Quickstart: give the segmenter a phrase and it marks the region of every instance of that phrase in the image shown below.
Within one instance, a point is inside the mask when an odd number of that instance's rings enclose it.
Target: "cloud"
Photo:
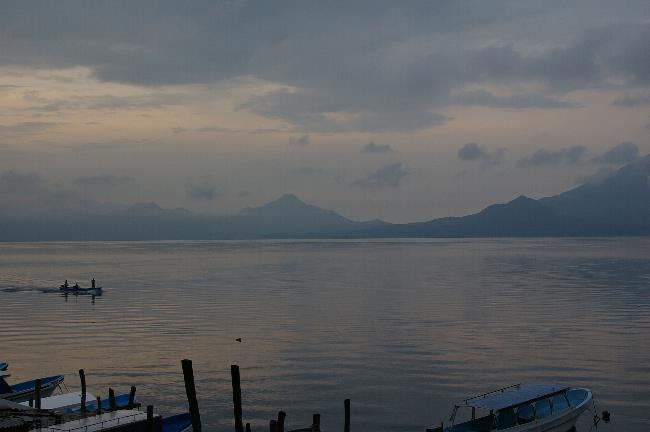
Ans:
[[[630,108],[645,106],[650,105],[650,94],[645,93],[647,94],[627,95],[621,96],[615,99],[612,103],[612,105],[621,107]]]
[[[481,168],[486,168],[491,165],[499,165],[503,162],[503,158],[505,153],[505,149],[500,148],[493,151],[489,151],[486,146],[473,142],[462,145],[458,152],[457,151],[458,158],[464,161],[481,161]]]
[[[361,154],[379,154],[392,153],[393,151],[392,147],[387,144],[377,144],[373,142],[369,142],[369,143],[363,146],[360,151]]]
[[[304,166],[306,167],[300,167],[292,171],[294,174],[304,176],[317,176],[328,175],[327,171],[321,168],[316,168],[310,167]]]
[[[523,109],[532,108],[548,109],[557,108],[571,108],[578,107],[579,105],[552,97],[537,93],[518,93],[506,96],[499,96],[484,90],[476,90],[458,93],[453,99],[454,103],[458,105],[473,106],[481,106],[501,108]]]
[[[81,176],[74,179],[74,182],[79,185],[86,187],[102,189],[107,189],[131,183],[134,180],[130,177],[126,176],[102,175],[98,175],[96,176]]]
[[[395,162],[384,166],[375,171],[370,173],[365,177],[357,180],[352,183],[353,186],[372,188],[397,187],[403,178],[408,175],[408,171],[402,168],[402,162]]]
[[[482,146],[476,143],[472,142],[464,145],[458,150],[458,157],[462,160],[469,160],[467,161],[475,160],[479,160],[484,159],[488,157],[488,153],[484,146]]]
[[[587,152],[587,148],[580,145],[570,147],[556,150],[539,149],[531,155],[523,158],[519,163],[522,166],[540,166],[564,164],[573,165],[579,163],[585,156]]]
[[[219,127],[211,126],[207,126],[209,127],[190,128],[176,127],[172,128],[172,132],[176,134],[191,132],[207,133],[218,132],[243,132],[242,130],[238,130]]]
[[[309,135],[303,135],[301,136],[296,138],[292,138],[289,140],[289,144],[293,146],[297,146],[302,147],[306,146],[310,144],[310,139]]]
[[[17,123],[10,125],[0,125],[0,135],[9,136],[15,136],[33,134],[40,133],[45,131],[56,127],[60,125],[60,123],[44,122],[36,122],[31,121],[27,122],[23,122]]]
[[[190,180],[187,182],[186,193],[187,197],[191,199],[201,201],[201,200],[208,201],[213,200],[219,197],[220,195],[215,186],[213,180],[209,177],[205,177],[205,178],[197,182]]]
[[[43,179],[38,174],[29,172],[22,172],[11,170],[2,172],[0,175],[0,188],[5,191],[12,192],[19,192],[27,189],[31,189],[35,186],[42,183]]]
[[[10,32],[1,42],[0,66],[50,69],[80,66],[90,71],[94,79],[146,87],[156,94],[164,86],[233,82],[246,76],[272,85],[279,89],[252,97],[240,106],[263,117],[283,120],[291,130],[303,132],[355,132],[408,131],[431,128],[448,120],[441,110],[454,103],[452,95],[472,85],[498,85],[512,88],[540,88],[539,92],[499,96],[482,93],[465,95],[459,103],[515,108],[569,108],[559,95],[576,90],[619,83],[624,87],[650,84],[650,57],[646,55],[650,37],[650,25],[645,18],[643,1],[622,8],[608,1],[580,2],[509,1],[479,2],[472,0],[417,2],[399,6],[388,0],[354,3],[305,2],[280,4],[256,1],[198,3],[179,14],[175,2],[137,2],[121,8],[104,2],[71,1],[62,3],[39,2],[39,14],[19,2],[4,4],[0,24]],[[73,102],[96,109],[119,109],[142,106],[163,107],[171,101],[146,95],[124,100],[106,97]],[[58,106],[43,104],[40,109],[61,109],[60,100]],[[611,24],[601,25],[603,15]]]
[[[639,158],[639,148],[635,143],[629,142],[623,142],[600,155],[594,158],[592,161],[603,164],[624,164],[632,162]]]
[[[37,92],[29,91],[23,97],[25,101],[31,103],[28,110],[38,112],[56,112],[66,110],[102,110],[111,111],[141,109],[160,109],[180,104],[187,99],[187,95],[179,93],[154,92],[138,95],[122,96],[118,96],[107,94],[103,95],[83,96],[69,96],[65,98],[45,98],[40,96]]]

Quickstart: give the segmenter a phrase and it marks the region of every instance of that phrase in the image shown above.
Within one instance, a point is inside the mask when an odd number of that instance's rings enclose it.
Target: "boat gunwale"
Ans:
[[[479,402],[486,400],[486,396],[494,397],[494,395],[501,391],[504,396],[506,393],[513,394],[515,391],[506,391],[509,389],[516,388],[521,389],[523,384],[516,384],[504,388],[469,398],[465,399],[461,402],[453,405],[457,408],[467,407],[478,408],[494,411],[498,411],[503,409],[515,407],[526,403],[530,403],[556,395],[562,393],[564,393],[575,388],[568,386],[560,386],[555,390],[542,394],[538,394],[531,398],[523,398],[510,404],[497,407],[484,404]],[[473,403],[469,401],[475,401]]]

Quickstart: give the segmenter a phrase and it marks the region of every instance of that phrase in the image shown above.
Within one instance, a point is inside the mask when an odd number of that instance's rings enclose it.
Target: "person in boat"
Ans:
[[[80,287],[77,281],[73,287],[73,289],[79,289]]]
[[[91,286],[94,290],[96,287],[96,282],[94,278],[91,281]]]
[[[64,288],[68,288],[69,286],[68,280],[66,279],[63,285]]]

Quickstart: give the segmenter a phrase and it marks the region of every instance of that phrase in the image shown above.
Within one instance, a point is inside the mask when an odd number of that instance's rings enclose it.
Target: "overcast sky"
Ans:
[[[42,1],[4,1],[0,7],[0,197],[4,208],[35,211],[53,207],[74,208],[105,207],[153,201],[165,207],[184,207],[198,212],[227,213],[267,202],[286,192],[355,219],[381,218],[395,223],[468,213],[522,194],[537,198],[561,192],[593,176],[600,176],[650,151],[650,2],[598,0],[554,1],[303,1]]]

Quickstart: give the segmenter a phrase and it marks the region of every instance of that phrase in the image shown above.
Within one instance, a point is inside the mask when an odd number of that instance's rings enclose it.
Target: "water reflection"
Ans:
[[[0,322],[3,346],[12,346],[10,361],[15,379],[66,372],[69,386],[77,385],[76,371],[82,367],[91,373],[98,394],[109,385],[125,392],[134,383],[141,397],[168,413],[185,407],[179,359],[193,358],[202,417],[212,430],[232,427],[229,364],[241,364],[245,419],[260,429],[281,409],[288,411],[287,426],[303,427],[315,412],[321,412],[324,428],[340,428],[344,398],[352,398],[354,430],[417,431],[446,417],[456,399],[519,382],[554,382],[593,388],[598,406],[612,411],[612,424],[599,426],[599,430],[647,431],[650,427],[650,368],[644,367],[650,354],[647,342],[650,331],[650,239],[615,239],[499,240],[232,242],[70,243],[4,245],[0,250]],[[63,303],[39,292],[37,288],[57,286],[56,275],[73,274],[84,280],[94,277],[111,287],[110,296],[102,301],[69,296]],[[589,418],[578,430],[590,430]]]

